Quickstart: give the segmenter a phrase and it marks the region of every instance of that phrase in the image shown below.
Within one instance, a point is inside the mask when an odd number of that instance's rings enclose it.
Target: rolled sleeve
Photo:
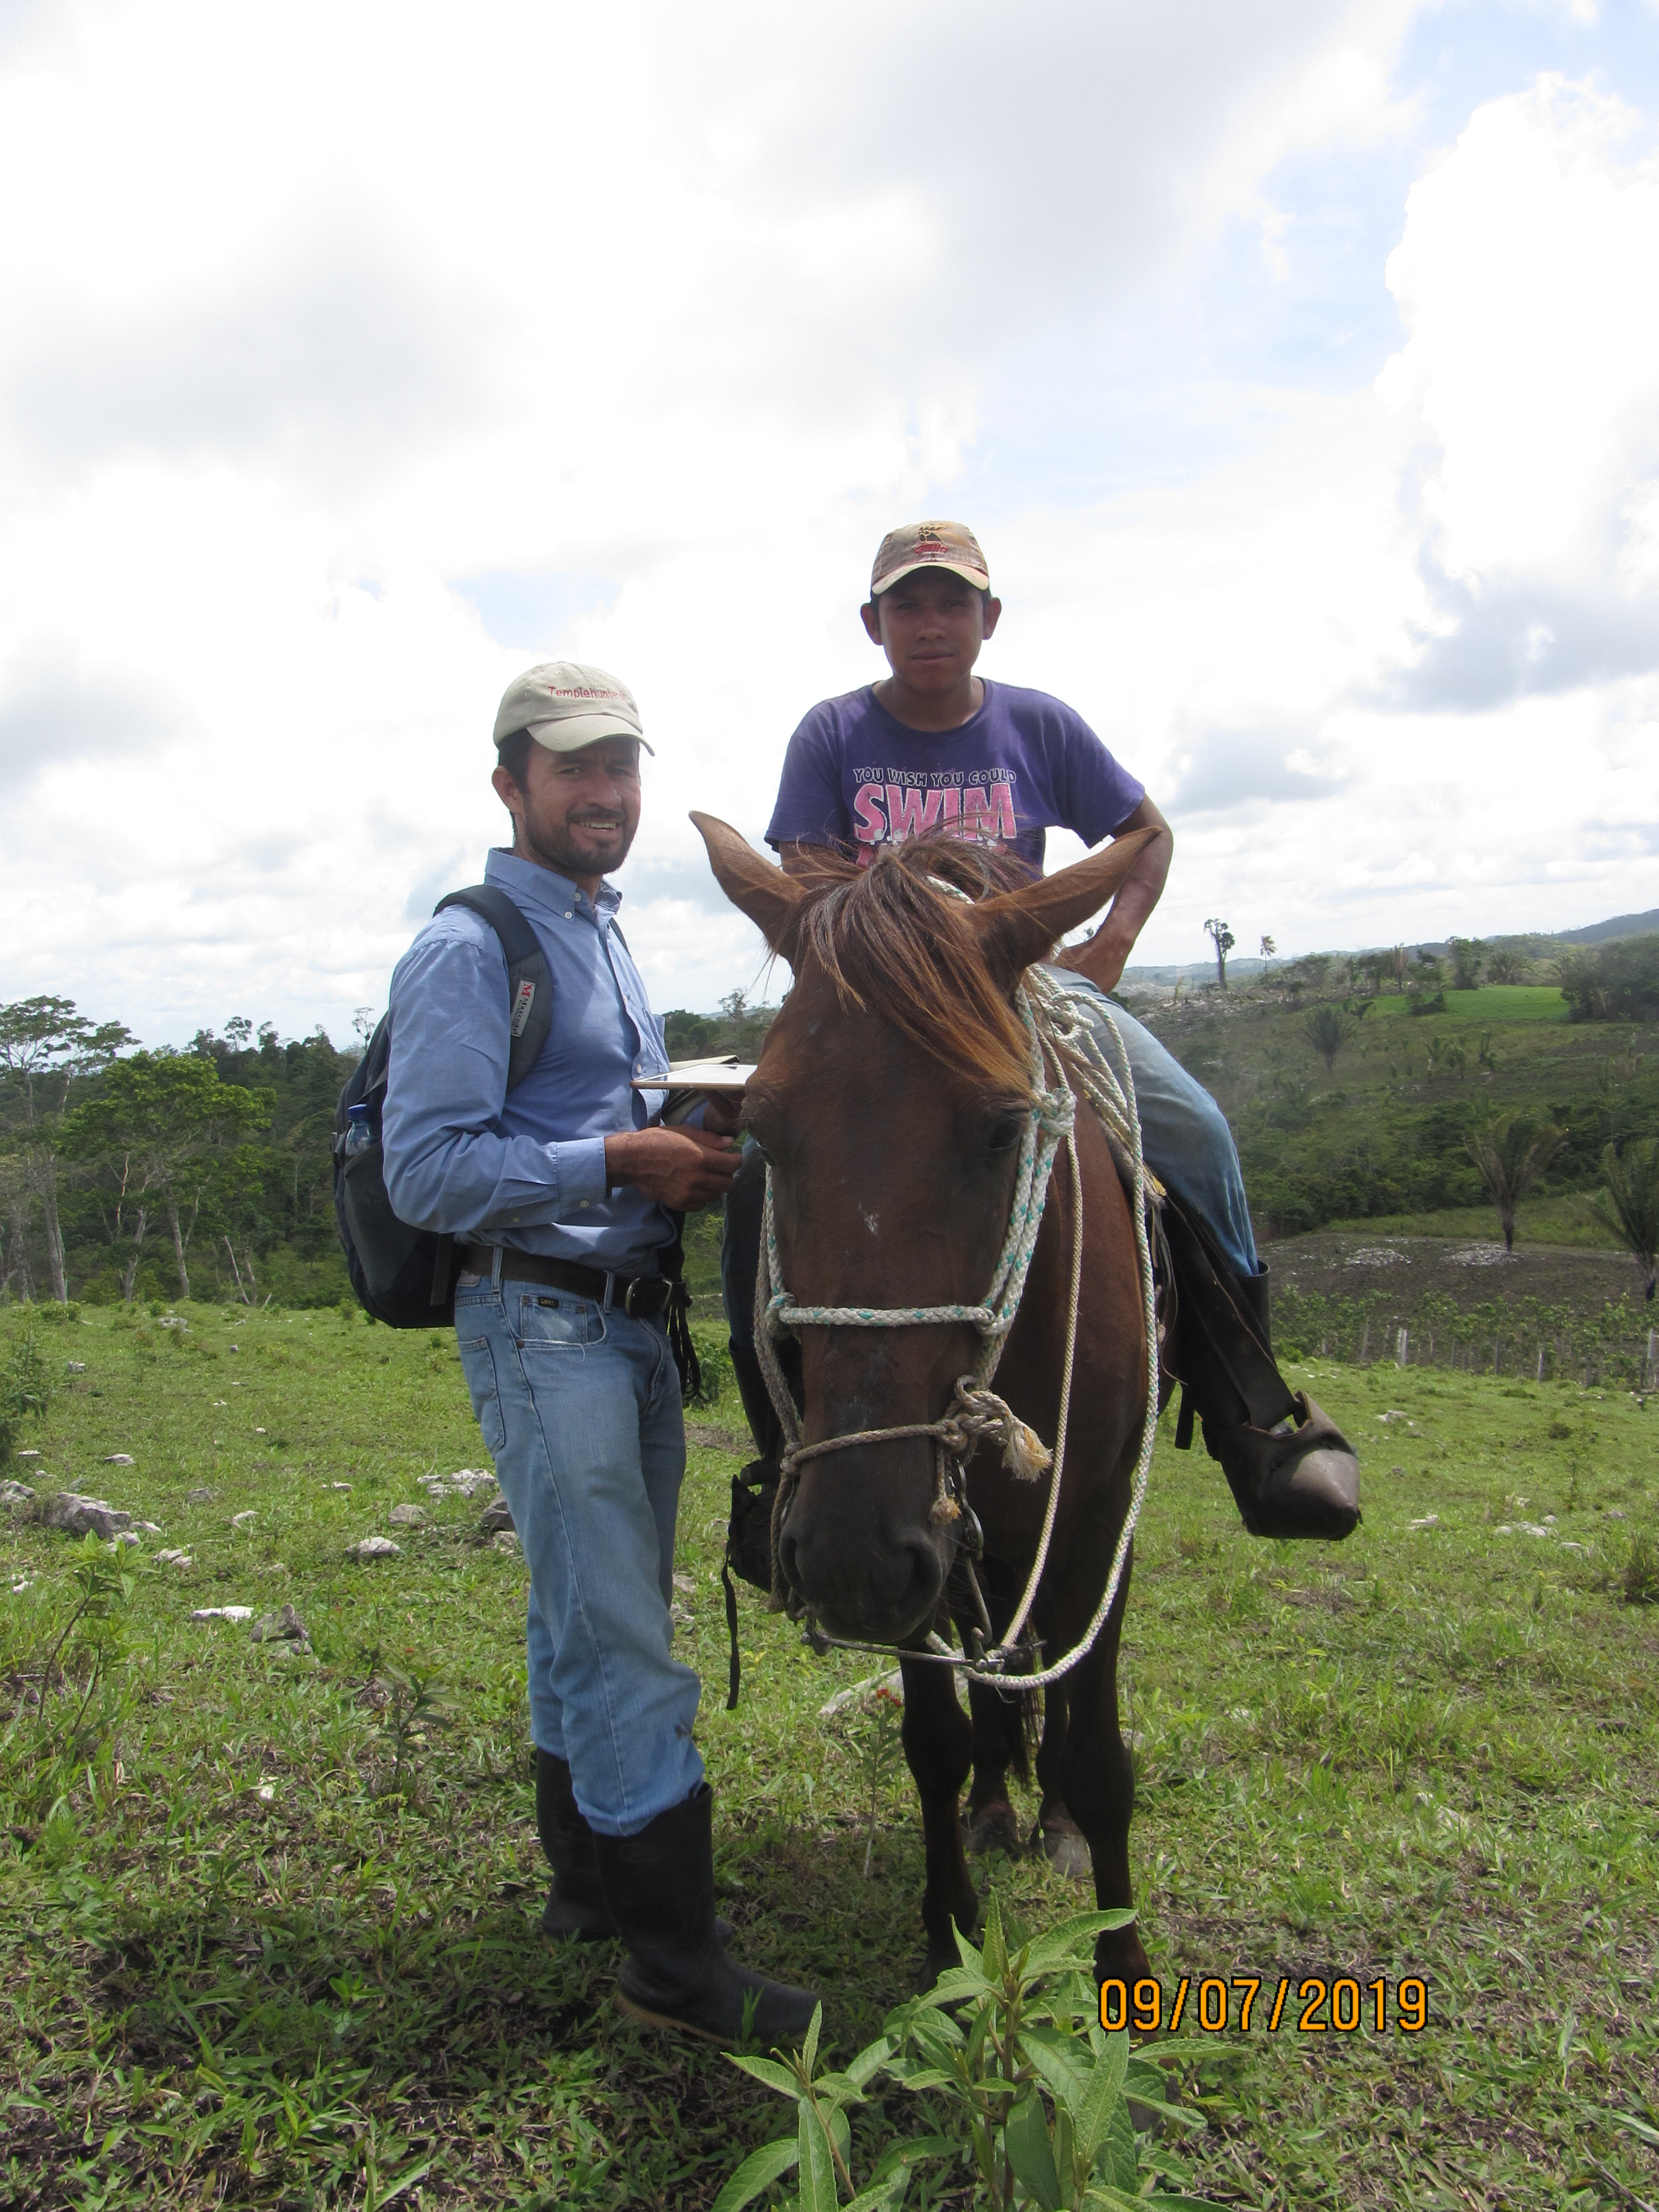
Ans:
[[[606,1188],[603,1137],[550,1142],[503,1133],[501,1124],[510,1049],[505,957],[492,930],[480,938],[465,921],[446,919],[418,939],[394,971],[390,997],[391,1047],[382,1129],[384,1176],[393,1210],[410,1225],[440,1233],[476,1233],[557,1222],[576,1206],[604,1197]]]

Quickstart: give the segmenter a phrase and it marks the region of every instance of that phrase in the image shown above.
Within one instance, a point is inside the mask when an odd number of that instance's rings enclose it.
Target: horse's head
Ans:
[[[971,847],[935,837],[880,849],[866,869],[828,856],[811,877],[786,876],[722,822],[694,813],[720,885],[794,969],[795,984],[772,1028],[745,1097],[744,1121],[770,1163],[780,1273],[797,1308],[921,1309],[981,1303],[1002,1248],[1032,1096],[1029,1042],[1013,1003],[1023,971],[1110,896],[1146,838],[1133,835],[1050,878],[1014,885]],[[936,1518],[934,1446],[927,1437],[852,1445],[805,1461],[780,1536],[787,1580],[830,1632],[873,1641],[901,1641],[928,1627],[951,1562],[957,1523]],[[801,1324],[805,1443],[939,1419],[979,1347],[972,1325],[960,1322],[892,1328]]]

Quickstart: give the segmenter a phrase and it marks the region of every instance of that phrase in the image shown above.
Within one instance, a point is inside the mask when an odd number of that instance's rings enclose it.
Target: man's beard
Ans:
[[[532,817],[527,808],[521,822],[526,843],[540,860],[560,872],[576,877],[605,873],[621,865],[630,848],[635,833],[623,821],[608,845],[596,842],[580,849],[566,834],[564,825],[550,825]]]

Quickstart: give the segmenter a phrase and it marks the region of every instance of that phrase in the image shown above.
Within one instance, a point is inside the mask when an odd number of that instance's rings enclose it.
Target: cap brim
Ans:
[[[608,738],[621,738],[637,743],[654,757],[654,750],[643,738],[640,729],[617,716],[601,712],[558,719],[526,726],[534,742],[550,750],[563,754],[576,750]]]
[[[988,573],[960,563],[933,560],[922,560],[910,562],[900,568],[878,583],[872,583],[871,592],[872,599],[880,596],[910,574],[921,570],[942,570],[953,574],[976,589],[988,592],[990,587]]]

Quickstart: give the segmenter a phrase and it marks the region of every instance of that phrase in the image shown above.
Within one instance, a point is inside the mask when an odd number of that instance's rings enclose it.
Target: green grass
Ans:
[[[53,1363],[86,1362],[23,1442],[41,1456],[13,1470],[41,1488],[88,1488],[162,1525],[127,1558],[131,1600],[68,1642],[62,1690],[41,1669],[75,1603],[81,1547],[15,1518],[3,1524],[0,1966],[9,2001],[0,2033],[0,2199],[21,2208],[234,2205],[707,2206],[743,2152],[775,2130],[774,2102],[706,2047],[635,2029],[607,2003],[617,1955],[544,1944],[522,1676],[523,1562],[473,1540],[477,1506],[447,1498],[392,1559],[346,1558],[428,1474],[483,1462],[451,1344],[337,1315],[196,1311],[184,1333],[100,1312],[40,1337]],[[1212,1463],[1160,1442],[1130,1601],[1124,1672],[1141,1792],[1131,1847],[1149,1948],[1162,1975],[1425,1977],[1431,2023],[1421,2037],[1251,2033],[1183,2081],[1208,2128],[1182,2150],[1200,2192],[1247,2206],[1594,2206],[1655,2197],[1659,2100],[1652,2018],[1659,1853],[1659,1608],[1624,1596],[1632,1547],[1659,1539],[1659,1411],[1611,1392],[1325,1366],[1295,1375],[1361,1443],[1367,1519],[1346,1547],[1264,1546],[1244,1538]],[[694,1583],[685,1646],[708,1686],[699,1732],[716,1788],[716,1862],[742,1955],[824,1991],[827,2033],[845,2055],[874,2033],[920,1966],[921,1833],[907,1776],[880,1779],[872,1879],[862,1879],[872,1770],[858,1720],[817,1710],[871,1662],[816,1659],[745,1589],[744,1704],[728,1717],[717,1567],[731,1459],[694,1451],[676,1564]],[[286,1658],[191,1607],[291,1600],[315,1650]],[[1057,1920],[1083,1899],[1037,1860],[984,1869],[1029,1925]],[[451,1724],[421,1727],[396,1676],[437,1678]],[[155,1563],[162,1546],[188,1548],[189,1569]]]
[[[1522,1245],[1547,1245],[1620,1252],[1625,1249],[1590,1210],[1582,1195],[1529,1196],[1522,1206],[1516,1242]],[[1363,1234],[1370,1238],[1392,1236],[1431,1236],[1476,1243],[1496,1243],[1501,1235],[1495,1208],[1488,1205],[1413,1213],[1355,1217],[1330,1222],[1325,1226],[1336,1233]]]
[[[1566,1022],[1569,1018],[1568,1004],[1561,990],[1555,986],[1483,985],[1470,990],[1457,990],[1448,985],[1444,989],[1445,1015],[1418,1018],[1424,1020],[1448,1018],[1508,1025]],[[1382,994],[1375,1000],[1367,1022],[1389,1021],[1412,1015],[1412,1000],[1403,994]]]

